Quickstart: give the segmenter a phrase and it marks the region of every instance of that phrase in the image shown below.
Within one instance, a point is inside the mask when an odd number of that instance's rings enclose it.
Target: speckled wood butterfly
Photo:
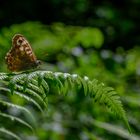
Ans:
[[[14,72],[23,71],[35,68],[40,64],[40,63],[39,59],[38,61],[29,43],[25,38],[24,36],[20,34],[17,34],[13,37],[12,42],[12,47],[6,55],[5,58],[7,65],[9,70]]]

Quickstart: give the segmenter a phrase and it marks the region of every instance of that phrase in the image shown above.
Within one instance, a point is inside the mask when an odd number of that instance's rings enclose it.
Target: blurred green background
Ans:
[[[40,112],[34,111],[36,117],[37,127],[37,134],[23,134],[26,140],[111,140],[115,138],[117,140],[126,140],[124,139],[136,140],[140,139],[140,68],[140,15],[140,0],[126,0],[110,1],[104,0],[100,1],[84,0],[73,0],[69,1],[63,0],[26,0],[22,1],[14,0],[10,1],[2,0],[0,2],[0,64],[1,62],[0,72],[8,72],[4,58],[6,53],[11,47],[11,39],[15,33],[21,33],[28,39],[38,59],[40,59],[46,63],[41,68],[46,70],[66,72],[73,74],[76,73],[82,76],[87,76],[91,79],[95,78],[116,89],[119,94],[124,105],[133,134],[132,138],[129,135],[121,120],[116,119],[113,115],[108,113],[104,105],[100,105],[95,103],[90,99],[83,96],[78,96],[75,92],[66,97],[53,95],[49,97],[49,101],[48,110],[45,117],[45,120],[41,120]],[[13,102],[17,102],[15,98],[13,98]]]

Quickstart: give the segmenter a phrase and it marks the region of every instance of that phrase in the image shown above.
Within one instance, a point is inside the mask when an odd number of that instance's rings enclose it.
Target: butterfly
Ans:
[[[15,34],[12,40],[12,46],[8,53],[6,54],[5,58],[7,65],[7,66],[10,71],[15,72],[23,71],[35,68],[41,63],[39,59],[38,61],[37,59],[31,47],[31,46],[27,40],[23,35],[19,34]]]

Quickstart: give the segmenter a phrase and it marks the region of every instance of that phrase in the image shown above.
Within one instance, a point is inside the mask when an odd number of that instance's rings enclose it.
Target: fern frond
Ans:
[[[117,125],[111,124],[105,122],[99,121],[95,119],[90,116],[85,115],[87,114],[82,114],[80,117],[80,121],[81,119],[82,123],[83,121],[86,126],[87,124],[91,126],[92,125],[108,131],[109,132],[115,134],[115,135],[120,137],[120,139],[135,140],[139,140],[140,138],[139,136],[134,134],[130,134],[127,130],[122,127]],[[93,130],[94,132],[94,129]]]
[[[8,75],[5,73],[0,73],[0,80],[4,80],[4,79],[8,78]]]
[[[120,98],[114,89],[110,87],[105,86],[104,84],[95,79],[93,80],[88,80],[90,79],[86,76],[83,78],[76,74],[63,73],[59,72],[43,71],[34,71],[36,72],[32,72],[21,74],[23,73],[16,75],[12,75],[11,74],[9,84],[10,82],[10,89],[5,90],[9,92],[11,90],[13,94],[14,93],[24,97],[25,98],[30,101],[34,102],[39,109],[41,110],[41,109],[40,105],[35,102],[35,101],[28,97],[27,98],[27,94],[31,94],[35,96],[42,102],[41,98],[42,99],[52,92],[50,89],[55,88],[56,93],[66,95],[70,90],[74,89],[79,90],[84,92],[85,96],[89,96],[95,100],[97,102],[105,104],[106,107],[110,110],[116,115],[122,119],[123,119],[129,131],[131,131],[128,122],[126,115],[121,102]],[[27,93],[26,96],[22,94],[23,93]],[[20,92],[19,89],[19,85],[20,87]],[[4,78],[1,80],[5,80]],[[12,84],[12,89],[11,87]]]
[[[24,107],[17,105],[6,101],[2,101],[0,98],[0,106],[5,106],[9,108],[17,109],[18,111],[22,112],[28,116],[28,119],[32,120],[32,122],[35,122],[34,118],[32,114],[29,110]]]
[[[17,140],[21,140],[21,138],[19,137],[14,133],[4,128],[0,128],[0,134],[4,133],[2,134],[7,135],[10,137],[11,137],[12,140],[13,138]]]
[[[33,129],[31,125],[23,120],[17,117],[10,115],[9,115],[5,113],[1,113],[0,111],[0,115],[1,117],[9,119],[9,120],[17,122],[25,126],[31,130],[33,133]]]
[[[128,133],[125,129],[119,126],[114,125],[103,122],[98,121],[94,119],[93,118],[91,123],[96,126],[106,130],[117,135],[118,136],[119,136],[124,139],[131,140],[139,140],[140,138],[140,136],[133,134]]]
[[[14,95],[15,94],[20,97],[24,99],[29,102],[33,103],[42,113],[43,115],[43,111],[41,106],[34,100],[28,96],[22,93],[23,92],[14,91]],[[0,87],[1,92],[2,91],[5,91],[11,93],[10,89],[4,87]]]

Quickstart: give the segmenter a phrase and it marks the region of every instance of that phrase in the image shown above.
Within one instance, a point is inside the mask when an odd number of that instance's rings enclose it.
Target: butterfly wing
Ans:
[[[38,60],[37,60],[35,55],[29,43],[22,35],[18,34],[16,34],[13,38],[12,43],[12,47],[8,53],[6,55],[5,59],[8,66],[8,69],[12,71],[21,71],[34,68],[38,66]]]

